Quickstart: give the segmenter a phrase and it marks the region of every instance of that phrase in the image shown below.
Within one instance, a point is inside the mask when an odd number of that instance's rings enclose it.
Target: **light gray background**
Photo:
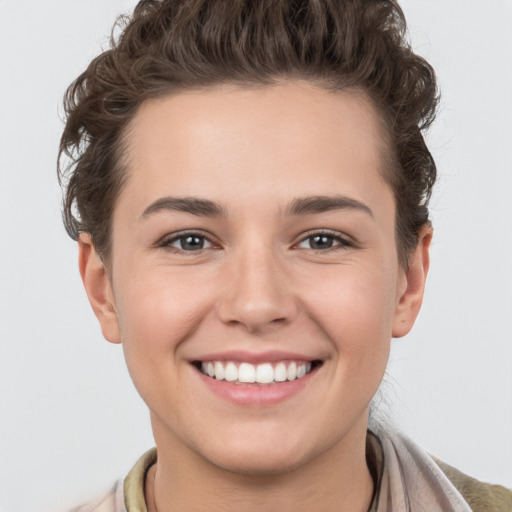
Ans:
[[[55,177],[55,159],[60,130],[61,98],[65,88],[106,41],[114,16],[133,7],[133,0],[0,0],[1,101],[1,221],[0,244],[1,383],[0,506],[7,512],[47,512],[60,509],[106,489],[113,480],[125,474],[137,457],[153,444],[147,414],[126,373],[120,347],[104,342],[83,292],[77,269],[75,244],[66,237],[59,218],[59,192]],[[424,307],[413,334],[394,343],[386,394],[392,419],[435,455],[479,478],[512,486],[512,206],[510,198],[512,187],[512,2],[508,0],[408,0],[403,2],[415,48],[432,62],[438,73],[443,94],[440,116],[429,138],[441,175],[432,205],[435,228],[431,270]]]

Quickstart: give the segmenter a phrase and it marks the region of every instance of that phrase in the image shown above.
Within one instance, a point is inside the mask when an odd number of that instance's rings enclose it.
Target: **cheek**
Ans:
[[[181,343],[189,338],[210,310],[213,298],[209,281],[199,277],[193,278],[188,271],[173,271],[161,267],[147,268],[135,273],[132,266],[131,278],[120,280],[122,285],[116,288],[116,306],[122,341],[129,365],[131,360],[144,361],[158,360],[165,352],[171,354]]]
[[[309,317],[315,319],[332,345],[336,354],[331,369],[334,378],[332,390],[335,395],[334,402],[341,401],[356,409],[367,405],[380,385],[388,362],[391,340],[396,292],[396,274],[384,270],[383,266],[372,267],[366,266],[357,268],[353,266],[349,269],[340,267],[333,269],[330,278],[321,280],[325,285],[322,289],[311,287],[304,307],[307,308]]]
[[[336,344],[339,351],[349,350],[353,344],[355,349],[390,341],[392,328],[393,317],[396,305],[396,276],[391,272],[386,272],[383,267],[376,268],[362,267],[356,268],[346,268],[340,267],[332,269],[322,280],[316,280],[316,287],[313,282],[305,284],[308,291],[302,294],[310,315],[318,319],[318,322]],[[321,281],[323,286],[318,286]]]
[[[116,289],[119,299],[116,304],[123,350],[128,370],[134,384],[142,398],[153,411],[168,410],[180,410],[181,402],[188,394],[188,390],[183,388],[185,365],[176,364],[183,355],[182,346],[187,346],[187,342],[207,315],[211,307],[211,292],[206,285],[202,285],[176,273],[147,269],[139,274],[132,270],[131,278],[123,280],[123,286]]]

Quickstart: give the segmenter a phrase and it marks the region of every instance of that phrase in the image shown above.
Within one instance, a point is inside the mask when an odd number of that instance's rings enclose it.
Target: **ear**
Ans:
[[[409,258],[409,266],[405,272],[401,295],[397,304],[393,325],[392,336],[396,338],[404,336],[410,331],[413,326],[421,307],[424,293],[425,283],[430,263],[429,252],[433,231],[430,225],[425,225],[421,230],[418,239],[418,243],[414,251]]]
[[[98,319],[103,335],[107,341],[114,343],[121,343],[119,327],[115,305],[114,297],[106,269],[101,259],[95,249],[89,234],[82,233],[79,238],[78,242],[79,254],[79,268],[81,277],[90,303],[95,314]]]

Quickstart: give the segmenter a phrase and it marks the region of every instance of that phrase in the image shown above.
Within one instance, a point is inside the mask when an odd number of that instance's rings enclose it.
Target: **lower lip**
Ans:
[[[217,380],[207,376],[197,370],[198,375],[213,393],[222,398],[238,405],[249,406],[268,406],[282,402],[298,394],[310,381],[318,369],[313,369],[310,373],[299,379],[278,383],[265,385],[251,384],[236,384],[223,380]]]

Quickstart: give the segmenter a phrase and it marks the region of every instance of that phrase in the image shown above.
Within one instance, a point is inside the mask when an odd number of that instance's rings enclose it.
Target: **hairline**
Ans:
[[[112,269],[112,257],[113,223],[117,202],[130,175],[132,159],[130,152],[130,137],[135,119],[140,109],[149,102],[157,101],[170,97],[182,94],[203,93],[215,91],[227,87],[233,87],[237,90],[256,90],[275,87],[281,85],[302,83],[313,86],[333,94],[342,94],[359,96],[366,100],[361,104],[375,122],[377,127],[375,135],[378,152],[382,163],[379,173],[392,192],[395,209],[395,246],[400,266],[406,269],[409,253],[400,241],[396,179],[398,160],[392,140],[391,119],[379,102],[369,90],[360,85],[351,85],[348,77],[346,85],[333,82],[324,77],[302,76],[298,74],[289,76],[278,75],[265,79],[240,80],[234,79],[213,82],[205,85],[182,85],[168,88],[160,92],[143,96],[132,112],[124,125],[120,127],[113,150],[115,163],[112,170],[119,184],[112,200],[110,216],[108,220],[106,243],[99,256],[108,270]]]

